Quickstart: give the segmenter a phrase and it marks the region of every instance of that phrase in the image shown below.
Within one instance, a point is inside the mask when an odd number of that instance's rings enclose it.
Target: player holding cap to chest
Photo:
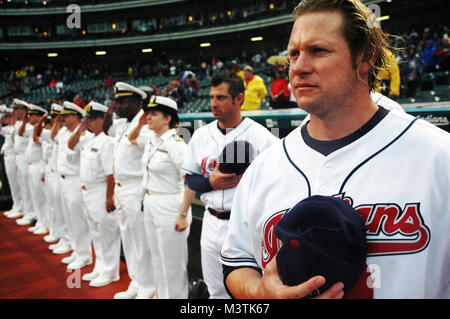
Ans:
[[[366,263],[371,271],[372,281],[362,281],[359,291],[365,293],[353,297],[394,298],[449,298],[449,259],[450,161],[450,134],[428,123],[401,112],[389,111],[373,102],[370,96],[377,70],[387,64],[383,51],[386,46],[386,36],[381,29],[370,25],[371,13],[359,0],[307,0],[300,3],[293,14],[295,19],[288,47],[290,62],[290,81],[299,107],[310,114],[310,119],[293,131],[280,143],[267,150],[254,161],[242,178],[235,195],[229,229],[221,254],[227,287],[232,295],[239,298],[301,298],[323,285],[327,278],[316,276],[296,286],[283,285],[278,273],[276,258],[281,243],[274,233],[275,226],[287,211],[303,199],[316,195],[334,196],[345,200],[361,215],[366,227],[367,255]],[[343,283],[336,283],[319,296],[323,298],[343,298]]]
[[[188,145],[188,150],[182,168],[186,174],[186,181],[189,188],[202,193],[201,200],[206,208],[203,219],[201,238],[201,257],[203,277],[208,288],[210,298],[229,298],[223,283],[222,268],[219,258],[220,250],[227,231],[231,207],[235,189],[242,175],[234,173],[224,173],[219,170],[219,158],[225,146],[235,141],[248,141],[252,146],[255,156],[274,143],[280,141],[271,132],[251,119],[242,117],[240,110],[244,99],[244,86],[242,80],[233,72],[224,71],[216,75],[211,81],[210,99],[212,112],[217,120],[195,131]]]

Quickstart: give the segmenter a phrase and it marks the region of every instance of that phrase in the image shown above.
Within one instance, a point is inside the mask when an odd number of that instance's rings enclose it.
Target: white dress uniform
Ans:
[[[58,241],[59,237],[55,220],[54,212],[55,202],[52,195],[52,186],[50,181],[48,180],[52,174],[51,169],[49,164],[53,151],[53,147],[54,143],[48,141],[48,140],[39,138],[41,144],[43,157],[42,158],[42,171],[45,178],[45,207],[46,217],[49,233],[49,235],[44,237],[45,242],[53,242]],[[49,136],[52,130],[43,128],[41,135],[43,134]]]
[[[366,225],[368,257],[366,263],[373,279],[361,282],[365,287],[358,288],[373,289],[373,298],[389,299],[396,298],[450,298],[450,256],[450,199],[449,195],[450,181],[450,135],[445,131],[405,113],[391,111],[369,131],[326,156],[307,144],[301,127],[294,130],[280,143],[272,147],[258,157],[244,174],[235,194],[229,231],[221,255],[222,262],[229,267],[255,267],[263,269],[279,250],[280,243],[273,231],[277,223],[288,210],[303,199],[315,195],[335,196],[344,199],[360,213]]]
[[[58,148],[58,159],[57,163],[60,176],[62,199],[62,208],[69,232],[73,240],[72,244],[74,251],[72,255],[75,260],[69,264],[68,269],[76,268],[75,265],[80,264],[89,265],[92,261],[92,256],[91,241],[87,224],[85,209],[83,204],[80,177],[80,150],[77,144],[74,150],[69,149],[68,142],[70,138],[77,128],[72,132],[61,129],[57,136]],[[84,114],[84,111],[74,104],[66,101],[64,103],[63,115],[66,109],[79,109],[78,113]]]
[[[140,146],[146,146],[142,160],[142,166],[144,170],[144,176],[143,185],[146,190],[144,202],[144,221],[152,258],[154,274],[157,287],[158,299],[186,299],[188,295],[188,277],[187,270],[188,254],[187,239],[189,235],[190,226],[182,232],[175,231],[174,226],[182,204],[184,192],[184,175],[180,170],[187,150],[187,146],[183,139],[176,135],[176,129],[171,129],[158,138],[154,137],[149,142],[138,137],[137,141]],[[189,226],[193,216],[189,208],[188,216]]]
[[[30,132],[28,140],[28,144],[25,153],[28,164],[31,199],[33,205],[33,209],[36,214],[37,220],[34,230],[39,232],[36,234],[43,234],[48,232],[48,223],[46,209],[46,204],[45,185],[42,179],[43,174],[41,164],[43,153],[41,145],[34,142],[33,138],[34,126],[27,123],[26,131]],[[29,103],[29,114],[47,115],[47,111],[39,107]]]
[[[58,137],[63,134],[67,129],[63,126],[52,141],[50,136],[52,132],[43,130],[40,139],[42,144],[44,140],[52,146],[51,153],[48,162],[48,173],[45,181],[49,188],[49,192],[47,193],[48,201],[48,207],[49,215],[52,220],[50,223],[54,225],[53,233],[52,234],[55,238],[59,239],[58,246],[66,248],[63,251],[71,247],[72,239],[68,226],[68,222],[65,217],[62,206],[61,176],[58,172],[58,149],[59,151]]]
[[[10,188],[13,205],[10,211],[9,216],[15,217],[19,217],[22,213],[22,197],[16,165],[15,153],[13,136],[14,136],[15,127],[11,125],[10,126],[6,126],[1,129],[1,134],[5,139],[4,143],[1,149],[1,152],[4,157],[5,169],[6,174]]]
[[[27,145],[28,147],[29,138],[32,138],[33,130],[33,126],[27,123],[22,137],[18,135],[20,127],[22,126],[23,121],[18,121],[15,125],[14,139],[15,145],[16,159],[16,163],[18,171],[18,175],[21,186],[23,202],[23,211],[25,215],[20,219],[15,221],[20,225],[29,225],[36,216],[33,205],[31,196],[29,168],[28,159],[27,161],[26,153]]]
[[[131,281],[127,291],[136,296],[141,297],[150,297],[154,295],[155,291],[155,285],[153,275],[151,257],[146,235],[145,230],[143,214],[141,210],[141,204],[144,197],[144,190],[142,186],[143,174],[141,164],[141,159],[143,154],[143,150],[129,141],[127,137],[131,130],[135,128],[143,112],[142,110],[129,122],[120,121],[119,125],[115,125],[113,130],[108,131],[109,134],[115,133],[114,144],[114,176],[116,184],[115,189],[115,203],[116,209],[113,213],[115,220],[119,223],[123,249],[128,271]],[[144,127],[140,133],[144,135],[154,134],[149,130]]]
[[[79,142],[81,150],[80,161],[80,180],[82,187],[82,195],[87,214],[87,221],[93,244],[96,258],[93,272],[98,276],[91,283],[93,285],[97,282],[103,282],[107,280],[111,280],[115,281],[119,279],[120,257],[120,231],[118,226],[111,214],[107,212],[105,203],[107,187],[106,180],[106,176],[113,174],[113,149],[112,138],[102,132],[99,135],[84,139]]]
[[[252,145],[255,156],[274,143],[280,140],[273,135],[263,126],[249,118],[244,118],[242,122],[234,129],[226,134],[224,134],[219,130],[217,120],[212,122],[207,125],[196,130],[193,135],[189,143],[188,152],[183,165],[183,171],[187,174],[197,174],[209,177],[213,170],[224,147],[228,144],[236,140],[243,140],[247,141]],[[201,258],[203,277],[207,286],[211,298],[229,298],[223,282],[222,266],[219,259],[219,256],[228,227],[229,219],[220,219],[210,213],[209,209],[221,212],[226,211],[230,212],[234,193],[236,188],[221,190],[214,190],[202,194],[200,199],[204,204],[206,209],[203,218],[201,238]]]

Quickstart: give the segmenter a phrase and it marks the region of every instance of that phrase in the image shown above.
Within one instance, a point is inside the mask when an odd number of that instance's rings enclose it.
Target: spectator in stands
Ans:
[[[109,88],[113,86],[113,79],[111,75],[110,74],[106,80],[105,85],[105,87]]]
[[[443,45],[442,49],[438,52],[436,54],[437,62],[438,67],[439,65],[439,70],[446,71],[450,70],[450,50],[449,37],[445,37],[443,40]]]
[[[263,79],[257,75],[253,75],[253,68],[248,65],[244,67],[244,79],[245,95],[244,102],[241,107],[242,110],[257,110],[261,108],[261,103],[268,93]]]
[[[387,66],[386,64],[386,69],[380,70],[377,76],[377,87],[375,91],[384,95],[388,96],[395,101],[399,96],[400,92],[400,70],[395,56],[393,52],[389,52],[389,61]]]
[[[157,87],[156,83],[152,82],[151,87],[154,91],[155,93],[155,95],[160,95],[160,91],[158,85]]]
[[[85,103],[83,99],[82,99],[80,94],[77,94],[74,99],[73,103],[80,107],[84,109],[86,104]]]
[[[288,108],[289,99],[290,97],[290,91],[288,87],[288,83],[284,76],[280,70],[275,68],[274,71],[275,78],[271,85],[270,89],[270,93],[271,99],[270,105],[273,109],[277,109]]]
[[[426,46],[421,55],[425,68],[424,67],[424,72],[427,73],[435,72],[436,68],[437,62],[435,57],[436,51],[435,45],[433,40],[427,40],[426,42]]]
[[[406,62],[402,66],[402,73],[405,80],[406,88],[406,97],[414,97],[416,93],[417,88],[420,84],[421,76],[423,65],[422,61],[418,55],[417,55],[415,46],[411,46],[408,50]]]

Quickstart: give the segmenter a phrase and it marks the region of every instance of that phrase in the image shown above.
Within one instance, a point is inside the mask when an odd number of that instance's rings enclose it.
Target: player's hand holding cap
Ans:
[[[252,162],[254,158],[254,153],[252,145],[248,142],[243,140],[238,140],[230,143],[225,146],[218,160],[219,162],[219,168],[220,172],[229,174],[230,173],[234,173],[237,175],[243,174]]]
[[[290,209],[281,219],[275,227],[275,235],[284,243],[276,257],[279,276],[285,285],[293,286],[302,283],[317,275],[321,275],[326,279],[326,283],[318,290],[321,294],[334,284],[341,281],[344,285],[344,292],[348,293],[357,282],[365,267],[367,254],[366,243],[366,232],[363,220],[356,210],[343,200],[337,198],[317,195],[303,200]]]

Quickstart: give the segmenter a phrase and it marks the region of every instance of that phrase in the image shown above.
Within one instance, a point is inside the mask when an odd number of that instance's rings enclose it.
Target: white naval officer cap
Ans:
[[[73,103],[68,101],[64,101],[63,106],[63,108],[61,114],[64,115],[80,115],[83,117],[87,116],[86,115],[86,112],[80,107],[77,105]]]
[[[156,108],[166,109],[173,112],[173,111],[178,112],[178,108],[177,103],[176,101],[170,98],[162,96],[159,96],[153,95],[150,99],[148,104],[144,107],[144,111],[149,111]]]
[[[13,108],[16,109],[28,109],[28,103],[22,100],[14,98],[13,101]]]
[[[56,103],[52,103],[50,110],[50,115],[52,116],[56,116],[62,113],[63,107],[60,105]]]
[[[164,111],[171,115],[176,121],[177,122],[179,121],[178,114],[178,109],[177,102],[174,100],[170,98],[162,96],[158,96],[154,95],[149,99],[149,102],[143,105],[142,108],[144,112],[147,112],[153,110],[157,110]]]
[[[133,96],[137,97],[143,100],[147,97],[147,94],[142,90],[124,82],[116,82],[114,86],[114,95],[113,100],[117,100],[121,98]]]
[[[85,108],[86,116],[88,118],[94,117],[97,115],[101,115],[101,113],[105,113],[108,111],[108,107],[100,103],[94,101],[90,101]]]
[[[45,109],[39,106],[35,105],[31,103],[28,103],[29,107],[27,113],[30,115],[45,115],[45,116],[49,113]]]

